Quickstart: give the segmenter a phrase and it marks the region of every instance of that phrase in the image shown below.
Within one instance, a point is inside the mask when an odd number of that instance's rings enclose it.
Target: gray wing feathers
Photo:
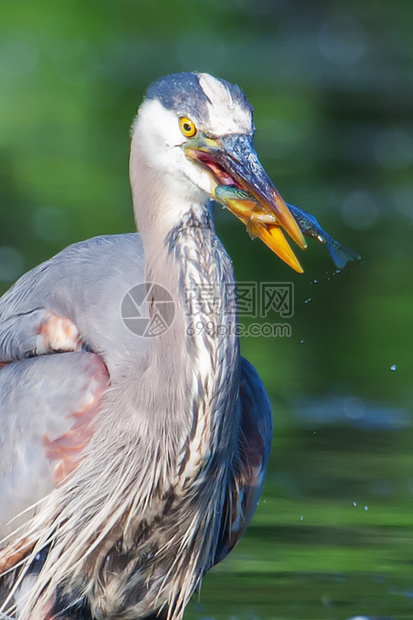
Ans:
[[[2,368],[0,374],[1,425],[0,430],[0,541],[6,533],[6,525],[10,519],[42,498],[52,489],[55,483],[56,469],[60,461],[71,457],[73,452],[73,440],[80,445],[88,442],[89,432],[87,426],[81,427],[80,432],[74,432],[79,426],[79,419],[88,408],[94,407],[93,413],[97,412],[97,406],[105,387],[107,376],[104,366],[98,357],[91,353],[83,352],[44,356],[14,363]],[[87,422],[93,417],[89,415]]]
[[[122,366],[120,362],[130,358],[137,372],[137,361],[144,356],[149,344],[145,339],[136,340],[122,322],[120,308],[123,297],[131,287],[142,282],[144,277],[144,260],[141,242],[138,233],[94,238],[71,246],[23,276],[0,300],[0,540],[5,533],[7,521],[46,495],[57,482],[75,466],[77,444],[87,443],[90,438],[89,422],[96,412],[93,408],[103,391],[108,377],[106,369],[98,357],[87,352],[53,355],[43,355],[54,351],[78,350],[86,343],[103,358],[113,379]],[[11,362],[20,361],[1,367],[2,362]]]
[[[25,357],[36,343],[36,321],[42,320],[42,312],[49,311],[60,317],[67,317],[76,326],[82,339],[88,343],[92,349],[103,357],[111,373],[116,371],[119,359],[130,356],[139,358],[147,351],[149,344],[146,339],[140,338],[137,344],[136,337],[126,328],[121,317],[121,304],[124,296],[130,288],[144,281],[144,257],[139,234],[130,234],[98,237],[70,246],[52,258],[26,274],[0,299],[0,360],[13,360]]]

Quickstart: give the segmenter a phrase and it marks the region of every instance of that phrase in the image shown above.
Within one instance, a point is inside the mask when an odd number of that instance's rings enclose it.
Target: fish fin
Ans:
[[[262,224],[250,219],[247,223],[246,225],[246,229],[251,239],[255,239],[255,238],[260,236],[260,233],[263,227]]]
[[[327,248],[335,265],[338,269],[342,269],[346,266],[348,262],[354,261],[361,260],[361,256],[352,250],[332,239],[332,243],[327,243]]]

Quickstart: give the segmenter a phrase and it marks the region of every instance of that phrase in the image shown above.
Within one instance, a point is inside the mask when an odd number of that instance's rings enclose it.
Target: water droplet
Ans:
[[[303,521],[304,519],[304,517],[302,516],[300,516],[300,520]]]
[[[368,511],[368,506],[366,506],[368,505],[364,506],[364,510],[367,511]]]
[[[353,506],[356,507],[357,505],[357,504],[354,500],[353,502]]]
[[[304,340],[302,340],[301,339],[300,344],[303,344],[304,342]]]
[[[316,435],[317,433],[317,431],[313,431],[313,434]]]
[[[313,300],[312,299],[311,297],[309,298],[306,300],[305,299],[305,303],[308,303]]]
[[[398,365],[395,364],[391,365],[390,369],[391,371],[395,371],[397,370],[397,366]]]

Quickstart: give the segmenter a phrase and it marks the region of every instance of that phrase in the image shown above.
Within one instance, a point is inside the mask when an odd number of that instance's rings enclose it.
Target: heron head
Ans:
[[[200,192],[218,200],[222,194],[216,189],[225,186],[235,189],[235,197],[225,203],[228,209],[249,227],[249,231],[260,238],[288,264],[298,271],[303,271],[283,234],[283,228],[302,249],[306,247],[301,231],[285,203],[267,175],[253,147],[254,126],[253,117],[253,108],[239,87],[204,73],[180,73],[161,78],[150,86],[132,129],[132,153],[136,141],[141,156],[149,167],[160,175],[168,178],[191,198]],[[237,199],[236,189],[247,192],[253,201]],[[253,223],[253,214],[257,214],[257,207],[260,213],[260,221]],[[268,234],[267,226],[270,222],[272,235]]]

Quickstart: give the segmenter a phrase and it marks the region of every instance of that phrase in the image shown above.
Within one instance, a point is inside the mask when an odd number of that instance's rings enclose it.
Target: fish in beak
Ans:
[[[302,273],[303,269],[293,252],[282,231],[283,228],[301,249],[306,249],[306,244],[299,226],[262,166],[252,144],[252,138],[244,134],[231,134],[218,138],[211,138],[198,131],[196,138],[185,145],[186,156],[208,170],[211,177],[211,195],[226,207],[245,224],[250,235],[259,238],[284,261],[298,272]],[[249,201],[243,190],[252,196]]]

